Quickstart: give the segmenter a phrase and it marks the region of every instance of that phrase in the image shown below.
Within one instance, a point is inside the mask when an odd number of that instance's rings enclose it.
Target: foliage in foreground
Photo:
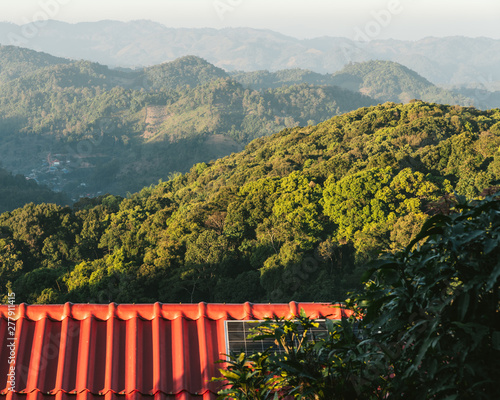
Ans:
[[[221,372],[231,386],[220,393],[220,398],[256,399],[283,398],[288,394],[300,399],[466,399],[491,399],[500,397],[497,381],[500,371],[500,199],[492,195],[484,200],[468,204],[463,201],[455,208],[458,212],[448,215],[436,215],[425,223],[420,233],[403,252],[379,258],[368,272],[364,292],[353,297],[348,303],[362,318],[338,321],[329,324],[329,335],[282,353],[268,352],[250,356],[241,355],[231,358],[227,368]],[[258,329],[265,333],[261,338],[273,336],[278,343],[287,343],[303,334],[296,330],[298,326],[309,328],[313,323],[302,315],[294,322],[282,322],[267,321]],[[249,396],[240,388],[256,383],[261,397]],[[357,322],[360,326],[362,334],[355,335],[353,328]]]
[[[356,374],[363,368],[363,355],[356,347],[358,340],[355,334],[355,316],[336,322],[330,320],[326,321],[328,331],[327,335],[315,337],[312,328],[318,327],[318,323],[308,318],[302,309],[301,314],[293,321],[283,319],[267,320],[258,325],[251,336],[256,340],[273,339],[282,351],[276,352],[270,349],[262,353],[229,355],[226,369],[220,369],[222,378],[214,379],[225,381],[228,386],[219,392],[219,399],[281,399],[290,396],[301,399],[351,399],[356,396],[357,382]]]

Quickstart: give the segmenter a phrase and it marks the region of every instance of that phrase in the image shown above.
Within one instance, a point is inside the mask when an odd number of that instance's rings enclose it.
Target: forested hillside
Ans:
[[[45,67],[60,64],[67,64],[71,62],[64,58],[55,57],[48,54],[12,46],[0,46],[0,83],[8,81],[36,71]]]
[[[167,90],[180,88],[184,88],[187,86],[194,87],[205,84],[218,79],[229,78],[228,74],[223,70],[214,66],[201,58],[192,56],[186,56],[171,62],[165,63],[151,67],[145,69],[143,73],[147,88],[151,88],[157,90]]]
[[[396,62],[373,60],[368,62],[351,63],[341,70],[332,74],[321,74],[301,69],[290,69],[273,72],[266,71],[240,72],[232,72],[231,76],[246,87],[259,90],[280,87],[295,84],[303,84],[336,86],[367,95],[381,102],[389,101],[406,103],[413,99],[446,104],[457,104],[467,106],[473,105],[477,107],[488,108],[492,107],[484,107],[487,103],[478,100],[475,92],[469,91],[471,97],[440,88],[410,69]]]
[[[70,201],[65,194],[53,192],[46,187],[38,185],[36,181],[32,180],[27,180],[25,176],[20,175],[14,176],[4,169],[0,167],[0,212],[4,212],[10,210],[23,206],[27,203],[33,202],[38,203],[56,203],[62,205],[70,204]]]
[[[467,99],[435,87],[417,74],[398,64],[387,62],[371,62],[351,65],[339,74],[323,75],[304,70],[289,70],[274,72],[261,71],[231,74],[197,57],[190,56],[142,70],[114,70],[102,65],[85,61],[72,61],[12,46],[0,47],[0,156],[4,167],[16,174],[24,174],[56,191],[62,191],[75,200],[81,197],[94,197],[107,192],[124,195],[180,172],[187,172],[196,162],[207,162],[241,150],[253,139],[269,135],[286,128],[313,125],[342,113],[388,100],[407,101],[411,98],[422,98],[432,101],[468,104]]]
[[[288,127],[303,126],[318,123],[341,113],[377,103],[373,99],[338,87],[306,85],[293,85],[262,91],[247,90],[220,69],[197,57],[188,57],[140,71],[113,70],[101,65],[85,61],[71,62],[58,60],[37,52],[4,46],[3,70],[8,78],[13,70],[18,74],[0,83],[0,156],[5,169],[32,177],[56,190],[66,192],[76,199],[81,196],[94,196],[107,192],[124,195],[129,191],[136,191],[176,172],[186,172],[195,163],[215,159],[240,150],[253,139],[271,134]],[[10,67],[7,59],[13,59]]]
[[[406,105],[387,103],[350,112],[314,126],[290,128],[269,137],[255,139],[241,152],[210,163],[198,163],[188,172],[124,198],[108,195],[80,201],[72,208],[49,205],[29,205],[0,216],[0,288],[4,297],[9,289],[16,293],[16,300],[31,302],[169,302],[316,301],[342,301],[347,292],[357,287],[366,261],[382,252],[393,251],[407,244],[429,215],[447,210],[453,202],[453,191],[471,198],[476,196],[500,178],[500,110],[482,111],[471,108],[414,102]]]
[[[387,61],[370,61],[359,63],[352,63],[348,65],[340,71],[332,75],[330,84],[342,87],[354,91],[358,91],[383,102],[387,101],[402,102],[406,103],[412,99],[448,104],[473,105],[473,100],[437,87],[426,79],[410,69],[398,63]]]
[[[303,83],[315,85],[333,85],[332,75],[326,74],[322,74],[303,69],[288,69],[272,72],[267,70],[251,71],[236,71],[230,72],[231,77],[246,87],[257,90],[276,88],[293,84],[303,84]]]

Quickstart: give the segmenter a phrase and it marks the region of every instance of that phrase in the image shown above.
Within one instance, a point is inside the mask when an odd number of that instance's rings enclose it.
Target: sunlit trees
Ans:
[[[48,204],[31,205],[0,215],[0,249],[2,297],[7,287],[24,289],[28,278],[32,286],[24,301],[82,301],[87,298],[96,300],[187,302],[194,301],[236,301],[343,300],[348,292],[360,287],[359,279],[366,267],[366,262],[385,252],[394,252],[408,244],[431,215],[449,208],[456,200],[452,191],[465,188],[472,198],[494,182],[497,159],[495,146],[500,115],[497,111],[483,111],[415,102],[404,106],[390,103],[355,111],[314,126],[284,130],[271,137],[256,139],[244,151],[212,162],[195,164],[187,174],[173,174],[170,179],[125,198],[107,195],[97,198],[79,200],[72,209]],[[231,284],[242,284],[246,278],[251,286],[238,293],[231,291]],[[461,175],[467,165],[472,165],[468,176]],[[126,286],[131,289],[122,293],[120,288]],[[42,268],[31,276],[24,275]]]

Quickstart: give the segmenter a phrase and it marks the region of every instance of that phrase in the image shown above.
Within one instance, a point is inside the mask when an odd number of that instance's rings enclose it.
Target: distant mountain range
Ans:
[[[229,71],[237,70],[250,71],[263,69],[273,71],[292,68],[308,69],[320,73],[334,73],[351,62],[362,62],[377,59],[397,62],[415,71],[435,84],[474,84],[484,89],[499,88],[500,76],[500,40],[485,38],[448,37],[440,38],[431,37],[416,41],[378,40],[367,42],[354,41],[346,38],[329,37],[301,40],[272,31],[247,28],[205,29],[169,28],[154,22],[141,20],[130,22],[106,21],[72,24],[50,20],[44,27],[20,26],[9,23],[0,23],[0,43],[4,45],[14,45],[43,51],[57,56],[94,61],[114,67],[143,67],[158,64],[188,55],[195,55],[203,58],[216,66]]]
[[[115,69],[89,61],[75,61],[13,46],[0,46],[0,158],[5,168],[16,174],[22,174],[57,191],[63,191],[75,199],[81,196],[97,196],[103,193],[125,194],[165,179],[177,172],[186,172],[196,163],[207,162],[241,150],[252,140],[289,128],[312,125],[349,111],[390,101],[406,103],[413,99],[422,99],[430,102],[463,105],[473,105],[475,99],[439,88],[415,72],[395,62],[377,61],[350,64],[334,74],[322,74],[302,69],[229,73],[199,57],[187,56],[165,63],[137,70]]]
[[[47,54],[10,46],[2,46],[0,51],[0,158],[5,168],[17,174],[23,174],[57,191],[66,192],[76,199],[80,196],[94,196],[107,192],[124,194],[168,178],[171,173],[188,171],[195,163],[209,161],[240,150],[252,140],[288,128],[313,124],[351,110],[376,104],[376,99],[335,86],[294,85],[261,91],[246,88],[221,69],[198,57],[188,56],[171,62],[137,71],[121,71],[87,61],[70,62]]]
[[[294,84],[302,84],[336,86],[369,96],[381,102],[389,101],[406,103],[413,99],[418,99],[431,102],[466,105],[476,105],[474,90],[469,90],[470,98],[459,93],[439,88],[414,71],[400,64],[389,61],[368,61],[360,63],[351,63],[339,71],[333,74],[319,74],[309,70],[297,69],[282,70],[274,72],[265,71],[235,72],[231,74],[235,80],[251,88],[258,90],[273,88]],[[494,107],[489,104],[486,108]]]

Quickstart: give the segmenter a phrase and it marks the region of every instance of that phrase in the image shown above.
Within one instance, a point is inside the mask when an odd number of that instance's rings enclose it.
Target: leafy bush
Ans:
[[[448,215],[436,215],[425,223],[419,235],[413,240],[405,251],[393,256],[387,256],[377,261],[372,278],[366,285],[366,291],[356,300],[366,306],[366,315],[363,321],[368,328],[373,355],[384,352],[387,366],[393,370],[394,377],[386,382],[391,399],[411,394],[412,398],[481,399],[499,398],[500,392],[496,383],[500,371],[500,309],[500,202],[498,197],[491,196],[483,200],[466,204],[463,198],[456,208],[459,212]],[[418,247],[419,242],[426,239],[425,243]]]
[[[265,321],[258,329],[257,339],[272,338],[285,349],[284,354],[270,351],[247,358],[242,354],[229,368],[233,375],[225,375],[231,387],[220,395],[237,392],[237,371],[242,367],[246,368],[254,380],[259,379],[267,398],[283,398],[290,395],[299,399],[473,399],[497,399],[500,395],[497,379],[500,374],[500,240],[500,198],[496,195],[468,204],[460,197],[454,213],[434,216],[425,223],[421,231],[405,250],[395,254],[389,254],[372,263],[372,267],[366,274],[365,290],[346,301],[354,309],[356,318],[328,323],[328,335],[306,343],[302,341],[306,332],[314,323],[303,314],[296,321]],[[362,334],[354,335],[355,324],[359,324]],[[237,397],[246,400],[254,397]],[[265,366],[257,370],[256,365]]]
[[[268,319],[251,330],[255,332],[249,336],[257,340],[272,340],[281,351],[275,351],[271,348],[262,353],[229,355],[228,367],[221,370],[222,377],[216,380],[225,380],[229,387],[219,392],[219,399],[279,399],[293,397],[301,399],[351,399],[355,394],[356,374],[362,367],[362,355],[356,351],[355,344],[359,341],[354,334],[354,317],[337,322],[326,320],[328,333],[315,337],[312,328],[317,328],[319,324],[307,317],[302,309],[300,315],[294,320],[286,320],[280,317],[274,320]]]

